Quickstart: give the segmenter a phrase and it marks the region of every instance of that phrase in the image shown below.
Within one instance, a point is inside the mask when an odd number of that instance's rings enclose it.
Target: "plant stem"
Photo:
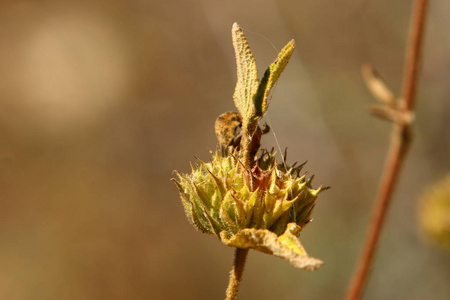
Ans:
[[[412,112],[414,109],[414,102],[417,78],[418,76],[418,70],[419,60],[422,48],[421,46],[424,34],[424,30],[428,0],[416,0],[415,2],[412,20],[410,27],[409,45],[407,51],[407,55],[405,61],[403,92],[403,97],[406,103],[406,110]]]
[[[360,298],[366,283],[386,216],[391,199],[392,194],[394,190],[404,161],[411,142],[411,118],[414,108],[414,101],[418,71],[418,67],[424,28],[426,11],[428,0],[416,0],[414,5],[413,14],[411,20],[410,33],[406,57],[405,61],[404,82],[402,94],[402,98],[399,109],[400,116],[395,124],[389,151],[377,196],[374,212],[363,251],[346,299],[349,300],[356,300]]]
[[[234,263],[233,267],[230,272],[230,277],[228,287],[226,293],[226,300],[233,300],[237,298],[237,296],[245,265],[247,256],[249,249],[236,248],[235,253]]]

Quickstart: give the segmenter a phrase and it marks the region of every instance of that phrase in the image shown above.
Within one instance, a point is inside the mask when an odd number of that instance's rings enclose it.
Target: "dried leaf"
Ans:
[[[398,118],[398,112],[395,110],[386,106],[379,106],[373,105],[369,107],[369,111],[374,115],[384,120],[386,120],[392,122],[396,122]]]
[[[362,70],[363,76],[365,80],[367,86],[371,92],[374,96],[376,98],[381,102],[387,104],[390,108],[395,108],[396,104],[396,98],[394,95],[386,85],[379,75],[373,67],[369,65],[363,65]]]
[[[274,233],[265,229],[257,229],[251,228],[243,229],[233,236],[229,237],[226,231],[222,231],[220,235],[223,242],[229,246],[241,248],[249,248],[279,257],[289,262],[295,267],[312,271],[318,269],[323,263],[321,260],[309,257],[300,242],[298,238],[301,228],[296,223],[289,223],[286,230],[282,235],[278,236]]]

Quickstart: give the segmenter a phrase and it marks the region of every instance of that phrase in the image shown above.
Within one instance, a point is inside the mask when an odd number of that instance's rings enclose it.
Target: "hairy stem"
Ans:
[[[260,128],[258,124],[259,118],[256,118],[243,125],[242,130],[241,148],[243,153],[243,164],[245,168],[250,169],[254,166],[255,162],[255,156],[260,148],[261,142],[261,137],[262,133]]]
[[[226,300],[233,300],[237,298],[237,296],[245,265],[247,256],[249,249],[236,248],[235,253],[234,264],[230,272],[230,276],[229,283],[226,293]]]
[[[414,101],[418,72],[418,68],[424,29],[426,11],[428,0],[416,0],[414,6],[410,30],[410,34],[405,63],[404,83],[402,94],[402,98],[399,109],[399,117],[395,125],[392,137],[389,151],[376,200],[374,212],[362,254],[352,282],[346,298],[348,300],[355,300],[360,299],[367,280],[374,257],[381,232],[391,200],[391,197],[399,177],[400,171],[404,161],[411,142],[411,118],[414,108]]]

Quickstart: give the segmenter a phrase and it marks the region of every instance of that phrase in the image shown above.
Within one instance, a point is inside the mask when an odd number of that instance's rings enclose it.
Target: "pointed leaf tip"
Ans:
[[[253,98],[258,89],[259,81],[258,79],[256,62],[244,33],[238,24],[234,23],[232,27],[232,34],[233,46],[235,51],[237,71],[237,81],[234,94],[233,96],[235,105],[242,117],[244,122],[250,119],[254,112],[254,107]]]
[[[255,104],[257,115],[262,116],[264,115],[268,108],[269,102],[268,104],[269,97],[271,90],[276,83],[288,63],[293,52],[295,48],[295,41],[291,40],[286,44],[280,52],[275,60],[268,68],[265,72],[258,89],[258,95],[257,93]]]
[[[312,271],[317,269],[324,263],[320,260],[315,258],[309,257],[305,250],[298,239],[298,236],[301,229],[296,223],[290,223],[285,231],[282,235],[278,236],[274,233],[266,229],[245,228],[241,230],[236,234],[232,236],[228,236],[226,231],[221,231],[220,236],[221,240],[228,246],[242,248],[251,248],[258,251],[279,257],[289,262],[295,267]]]

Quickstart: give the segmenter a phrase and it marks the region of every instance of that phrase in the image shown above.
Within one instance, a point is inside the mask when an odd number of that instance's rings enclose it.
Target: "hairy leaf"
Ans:
[[[237,82],[234,94],[233,96],[235,105],[242,117],[244,122],[247,122],[254,115],[255,109],[253,99],[258,89],[259,82],[257,72],[256,62],[245,36],[242,30],[237,23],[234,23],[232,29],[232,39],[235,52],[237,69]]]
[[[288,63],[293,51],[294,51],[295,45],[294,40],[291,40],[281,51],[278,55],[277,59],[273,62],[265,72],[263,77],[261,81],[254,101],[255,103],[256,115],[262,117],[267,110],[269,105],[268,100],[271,90],[276,83],[280,76],[283,71]]]

